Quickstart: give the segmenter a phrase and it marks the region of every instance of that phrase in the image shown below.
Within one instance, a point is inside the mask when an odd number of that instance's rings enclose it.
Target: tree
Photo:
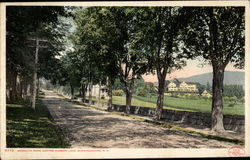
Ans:
[[[186,64],[181,55],[180,37],[180,30],[183,25],[185,21],[181,11],[182,11],[182,7],[148,7],[140,10],[139,14],[137,15],[140,20],[140,29],[137,33],[139,38],[137,41],[138,47],[147,53],[147,57],[149,62],[148,65],[151,69],[153,73],[156,72],[158,80],[158,92],[157,105],[154,118],[158,120],[161,119],[162,114],[164,97],[165,85],[165,81],[167,74],[172,72],[174,70],[182,68]]]
[[[203,93],[206,88],[206,86],[198,83],[197,85],[198,91],[200,95]]]
[[[115,53],[114,56],[116,56],[118,68],[118,75],[120,79],[124,86],[124,91],[126,95],[126,113],[128,114],[130,113],[130,109],[134,85],[136,79],[141,78],[141,75],[147,71],[147,67],[148,61],[145,56],[145,52],[141,51],[134,47],[134,43],[138,37],[135,33],[140,29],[138,25],[139,21],[136,17],[138,14],[139,8],[133,7],[113,7],[109,9],[111,23],[115,25],[113,29],[114,32],[117,33],[113,42],[115,42],[113,46],[117,46],[114,48]]]
[[[110,110],[112,102],[112,86],[117,75],[117,62],[116,58],[113,54],[114,47],[112,42],[114,39],[110,33],[111,26],[109,19],[103,10],[106,10],[101,7],[88,7],[90,8],[81,9],[77,10],[75,14],[75,20],[77,27],[77,29],[73,36],[74,42],[76,46],[80,51],[83,56],[81,57],[85,60],[89,73],[89,78],[98,82],[93,82],[95,83],[104,84],[108,86],[108,93],[109,97],[108,104]]]
[[[206,89],[207,91],[211,93],[212,91],[212,87],[209,82],[207,82]]]
[[[133,7],[89,7],[79,11],[76,15],[76,22],[80,29],[78,33],[78,39],[81,44],[82,48],[84,47],[85,52],[91,53],[91,59],[99,63],[94,63],[95,66],[97,66],[98,70],[105,74],[108,78],[109,97],[112,97],[112,87],[113,83],[114,85],[115,78],[119,77],[122,84],[123,84],[124,88],[123,88],[126,95],[126,112],[129,113],[130,111],[131,102],[134,84],[135,79],[139,78],[146,70],[146,66],[147,62],[142,53],[137,51],[132,48],[134,38],[133,34],[137,28],[136,27],[136,22],[135,15],[136,9]],[[112,98],[109,101],[109,106],[111,106]],[[88,51],[85,49],[89,48]]]
[[[192,53],[189,55],[201,55],[205,59],[209,61],[212,66],[213,70],[212,95],[212,130],[216,132],[220,132],[224,131],[223,120],[223,81],[225,68],[229,62],[235,63],[235,67],[244,68],[244,39],[245,35],[244,30],[245,23],[244,20],[244,16],[245,12],[244,7],[200,7],[198,8],[188,8],[189,15],[193,18],[190,24],[184,37],[185,41],[186,48],[185,52]]]
[[[157,93],[156,89],[155,88],[153,83],[151,82],[144,82],[143,81],[142,86],[138,85],[137,90],[137,95],[139,96],[143,96],[145,97],[149,95],[150,93],[150,95],[153,94]]]
[[[223,96],[226,96],[231,97],[235,96],[239,99],[242,99],[240,98],[244,97],[244,93],[243,86],[241,85],[224,85],[223,89],[224,88]]]
[[[27,7],[19,6],[8,6],[6,14],[7,20],[6,24],[7,28],[7,37],[6,35],[7,44],[6,48],[7,54],[7,95],[7,101],[12,101],[12,102],[18,98],[23,98],[23,93],[25,98],[27,95],[27,87],[31,82],[29,79],[31,78],[31,74],[34,68],[34,49],[30,48],[27,41],[35,36],[40,35],[49,35],[50,38],[53,37],[51,33],[46,30],[49,25],[53,25],[56,29],[55,25],[58,21],[58,15],[67,15],[63,7],[46,7],[36,6],[38,7],[31,6]],[[49,59],[55,55],[53,53],[52,56],[47,56],[47,59]],[[18,77],[20,81],[20,84],[17,84]]]

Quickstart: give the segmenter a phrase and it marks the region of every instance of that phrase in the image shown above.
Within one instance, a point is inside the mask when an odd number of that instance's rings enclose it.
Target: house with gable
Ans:
[[[183,81],[182,82],[177,79],[174,79],[174,80],[170,82],[167,86],[167,93],[175,93],[190,94],[188,95],[194,94],[198,94],[199,92],[198,93],[198,89],[197,87],[198,83],[191,82],[187,82]]]

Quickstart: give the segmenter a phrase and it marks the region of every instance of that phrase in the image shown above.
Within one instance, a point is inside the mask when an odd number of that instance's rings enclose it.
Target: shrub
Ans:
[[[225,102],[227,102],[231,99],[227,96],[226,96],[223,98]]]
[[[178,98],[179,98],[178,94],[176,93],[172,93],[171,97]]]
[[[137,93],[138,96],[146,97],[147,95],[146,91],[143,89],[139,89]]]
[[[229,104],[228,107],[234,107],[234,104]]]
[[[154,93],[150,93],[149,96],[149,97],[153,97],[158,95]]]
[[[233,101],[235,105],[236,104],[238,100],[239,99],[235,96],[231,97],[230,96],[230,100],[232,103]]]
[[[245,98],[243,96],[240,100],[240,101],[243,105],[245,102]]]
[[[123,95],[123,91],[121,90],[113,90],[112,93],[114,96],[122,96]]]

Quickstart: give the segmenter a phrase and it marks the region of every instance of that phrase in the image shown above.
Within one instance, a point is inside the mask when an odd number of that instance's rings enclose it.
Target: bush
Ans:
[[[243,105],[245,102],[245,98],[243,96],[240,100],[240,101]]]
[[[157,96],[157,94],[153,93],[149,93],[149,97],[151,98],[152,97]]]
[[[226,102],[229,102],[230,98],[227,96],[226,96],[222,99]]]
[[[229,104],[228,107],[234,107],[234,104]]]
[[[123,91],[121,90],[113,90],[112,93],[114,96],[122,96],[123,95]]]
[[[171,97],[178,98],[179,98],[178,94],[174,93],[172,93]]]
[[[230,102],[233,102],[235,105],[237,103],[238,99],[236,96],[232,96],[234,97],[230,97]]]
[[[143,89],[139,89],[137,93],[138,96],[146,97],[147,95],[146,91]]]

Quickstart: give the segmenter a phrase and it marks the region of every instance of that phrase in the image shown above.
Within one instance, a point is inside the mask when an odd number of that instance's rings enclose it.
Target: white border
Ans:
[[[170,157],[168,158],[177,157],[228,157],[228,149],[121,149],[109,148],[109,152],[99,152],[90,153],[92,152],[76,153],[65,153],[61,152],[57,153],[38,153],[30,152],[26,153],[16,152],[5,152],[6,140],[5,136],[6,124],[6,118],[5,114],[6,110],[5,91],[5,68],[6,64],[5,59],[6,59],[5,54],[6,53],[5,48],[6,42],[5,37],[6,33],[5,32],[6,28],[5,23],[1,23],[1,41],[0,46],[1,50],[0,59],[0,65],[1,69],[0,76],[0,90],[1,120],[1,155],[3,159],[9,158],[14,159],[55,159],[59,158],[62,159],[82,158],[80,159],[87,158],[91,159],[94,158],[163,158]],[[250,13],[249,8],[250,1],[171,1],[139,2],[128,2],[31,2],[9,3],[1,3],[1,22],[5,22],[5,7],[8,6],[18,5],[19,6],[38,6],[42,5],[51,6],[246,6],[246,35],[249,35],[250,35],[249,24]],[[249,61],[250,61],[249,37],[246,36],[246,41],[245,78],[246,93],[245,114],[245,124],[246,130],[245,137],[245,146],[246,156],[250,156],[250,120],[249,116],[250,112],[250,100],[246,97],[250,97],[250,84],[249,86],[250,79],[250,75],[249,71],[250,67]],[[96,147],[95,150],[99,150]]]

